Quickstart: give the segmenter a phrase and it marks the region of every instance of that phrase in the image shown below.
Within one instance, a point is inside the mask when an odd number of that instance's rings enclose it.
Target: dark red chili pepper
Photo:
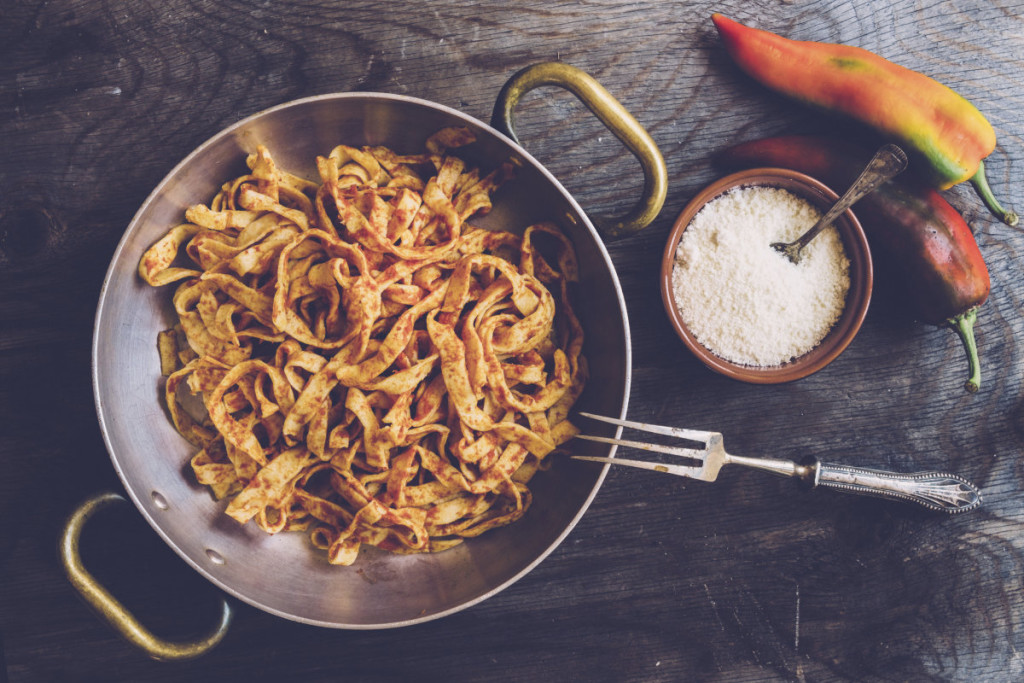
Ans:
[[[861,199],[853,209],[867,233],[873,255],[882,267],[888,266],[898,274],[916,316],[925,323],[948,326],[958,333],[968,355],[971,373],[964,387],[971,392],[977,391],[980,383],[980,368],[973,330],[977,308],[986,301],[990,290],[989,272],[970,228],[957,211],[935,190],[897,177]],[[716,156],[715,163],[723,168],[782,167],[805,173],[820,180],[841,194],[864,168],[873,151],[852,143],[825,137],[805,136],[781,136],[743,143],[730,147]]]

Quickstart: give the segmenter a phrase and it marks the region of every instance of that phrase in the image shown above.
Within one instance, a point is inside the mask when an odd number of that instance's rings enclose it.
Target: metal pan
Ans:
[[[99,300],[94,333],[93,380],[99,422],[114,466],[132,502],[163,539],[191,566],[233,597],[278,616],[313,625],[351,629],[391,628],[432,620],[476,604],[521,578],[557,547],[582,516],[603,481],[604,473],[564,458],[530,482],[535,499],[526,517],[508,527],[494,530],[447,551],[431,555],[395,555],[369,549],[350,568],[330,566],[300,532],[268,536],[251,525],[237,525],[186,470],[193,449],[176,433],[162,406],[156,334],[173,322],[169,291],[148,287],[135,273],[142,252],[183,217],[186,207],[212,197],[223,180],[245,172],[244,158],[259,142],[270,148],[280,166],[315,179],[314,159],[338,143],[384,145],[400,151],[419,151],[426,137],[444,126],[465,125],[477,132],[474,162],[486,169],[511,156],[523,162],[518,178],[500,191],[491,214],[475,223],[487,227],[524,227],[539,220],[556,220],[578,249],[581,274],[579,313],[588,332],[585,348],[592,374],[578,407],[605,415],[625,415],[630,379],[630,341],[625,304],[613,266],[592,222],[560,183],[512,138],[511,114],[521,94],[540,85],[559,85],[576,93],[642,161],[646,178],[644,196],[626,219],[606,222],[609,235],[643,227],[657,215],[665,196],[665,167],[659,151],[637,122],[589,76],[563,64],[541,64],[516,74],[497,100],[495,124],[508,134],[445,106],[409,97],[369,93],[329,94],[286,103],[242,120],[208,140],[176,166],[144,202],[116,249]],[[229,609],[213,634],[199,643],[169,644],[155,641],[82,567],[77,554],[78,533],[92,511],[114,499],[107,495],[89,500],[70,518],[62,547],[68,573],[76,587],[128,637],[159,659],[192,657],[216,643],[229,621]]]

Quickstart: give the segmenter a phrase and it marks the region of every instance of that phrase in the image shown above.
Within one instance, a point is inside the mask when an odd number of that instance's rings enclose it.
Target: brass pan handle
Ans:
[[[622,218],[614,219],[595,217],[594,222],[605,236],[616,237],[635,232],[649,225],[658,215],[664,203],[667,191],[667,170],[663,156],[652,138],[636,119],[602,86],[592,76],[577,68],[561,62],[545,62],[528,67],[516,73],[504,86],[498,96],[492,117],[492,126],[519,143],[512,126],[513,111],[524,94],[538,87],[552,85],[564,88],[574,94],[638,159],[644,171],[644,190],[638,203]]]
[[[227,601],[223,601],[219,623],[205,637],[193,642],[175,642],[158,638],[147,629],[103,586],[84,568],[79,551],[80,536],[85,524],[94,513],[114,503],[125,503],[127,499],[115,493],[101,493],[86,500],[72,513],[65,525],[60,542],[60,555],[69,581],[91,606],[127,640],[146,652],[152,658],[163,661],[192,659],[206,653],[220,642],[227,632],[232,616],[231,609]]]

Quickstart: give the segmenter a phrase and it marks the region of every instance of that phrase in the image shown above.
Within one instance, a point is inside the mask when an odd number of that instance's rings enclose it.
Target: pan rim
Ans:
[[[169,547],[191,567],[216,586],[233,597],[260,610],[292,621],[321,627],[352,630],[379,630],[403,627],[440,619],[478,604],[504,590],[524,577],[560,546],[586,513],[604,482],[609,466],[603,466],[589,493],[570,521],[545,549],[512,576],[474,597],[452,606],[423,616],[382,623],[345,623],[313,618],[269,606],[242,592],[205,568],[180,547],[143,503],[142,494],[129,479],[115,450],[110,427],[110,412],[103,399],[100,372],[100,342],[111,284],[117,276],[117,265],[123,262],[127,245],[151,206],[165,191],[169,183],[198,156],[224,138],[260,119],[286,109],[305,106],[311,103],[346,99],[390,101],[416,105],[438,111],[482,129],[502,140],[558,191],[582,221],[606,265],[617,298],[623,327],[624,365],[622,399],[618,417],[624,418],[629,400],[632,372],[630,327],[621,284],[607,248],[584,210],[551,172],[520,145],[488,124],[446,105],[411,96],[388,93],[360,91],[322,94],[292,100],[261,110],[223,128],[200,144],[169,170],[141,204],[126,227],[111,257],[100,291],[95,312],[90,359],[93,397],[98,422],[107,453],[125,491],[137,510]]]

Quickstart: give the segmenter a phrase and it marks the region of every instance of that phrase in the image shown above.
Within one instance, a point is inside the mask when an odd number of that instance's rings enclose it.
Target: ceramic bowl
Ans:
[[[750,383],[771,384],[790,382],[806,377],[824,368],[844,351],[858,332],[869,306],[873,283],[873,267],[867,240],[861,225],[851,210],[846,210],[835,223],[850,263],[850,285],[842,314],[822,341],[813,349],[801,356],[783,364],[770,366],[758,366],[739,364],[722,358],[703,345],[689,330],[675,303],[672,282],[676,250],[683,233],[694,217],[705,205],[729,191],[740,187],[757,186],[782,188],[809,202],[824,213],[839,199],[837,193],[813,177],[787,169],[771,168],[756,168],[742,171],[723,177],[698,193],[679,215],[666,243],[661,266],[661,292],[666,311],[673,327],[683,342],[696,357],[712,370],[734,379]]]

